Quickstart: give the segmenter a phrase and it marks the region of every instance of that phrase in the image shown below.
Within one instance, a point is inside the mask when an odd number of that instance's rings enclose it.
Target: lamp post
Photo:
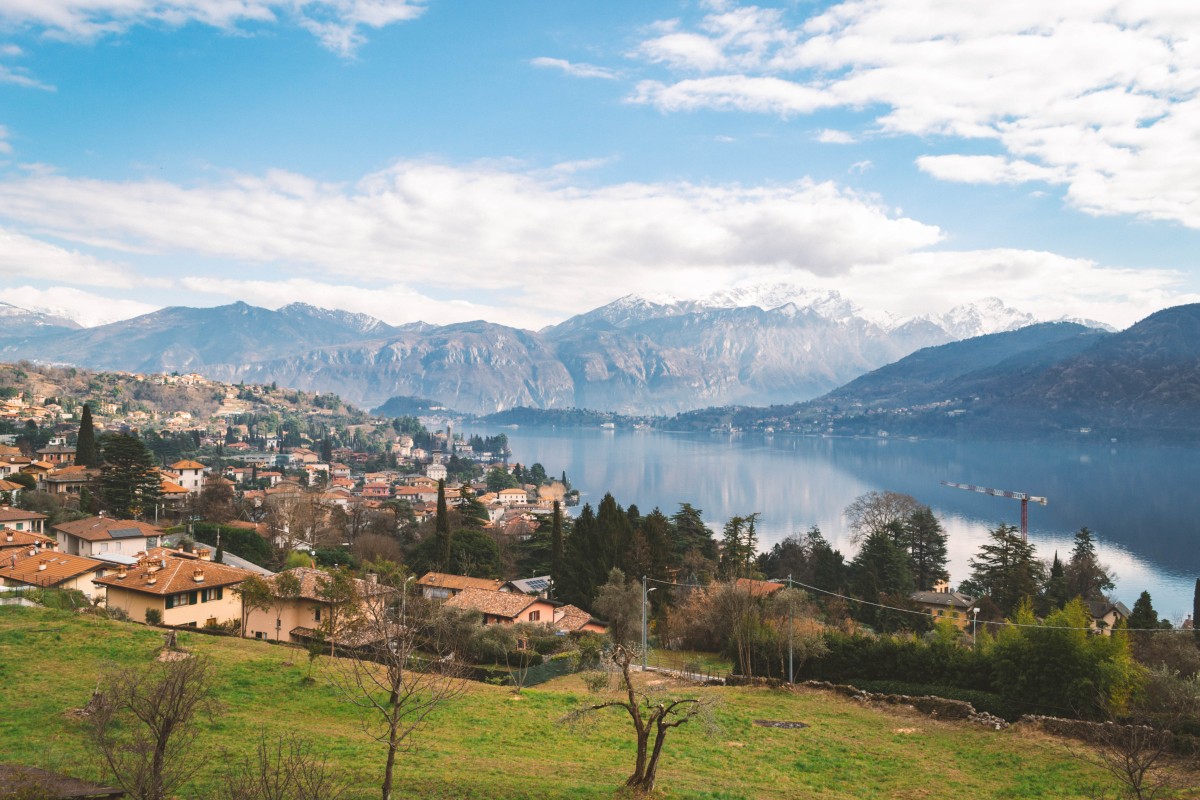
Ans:
[[[646,671],[648,667],[648,627],[647,614],[648,594],[656,589],[654,588],[648,588],[648,580],[647,576],[643,576],[642,581],[642,642],[643,664],[643,671]]]
[[[415,579],[415,575],[406,578],[402,586],[402,615],[401,622],[402,626],[406,627],[406,610],[407,590],[407,586],[409,582]]]
[[[974,650],[977,646],[976,635],[976,630],[977,616],[981,609],[977,607],[973,607],[971,610],[972,616],[972,644]]]
[[[794,621],[794,607],[793,598],[789,596],[788,600],[789,616],[789,634],[788,638],[789,650],[789,659],[788,663],[789,669],[789,676],[788,683],[792,684],[794,680],[794,665],[793,661],[794,655],[793,641]],[[792,576],[790,572],[787,578],[789,589],[792,589]]]

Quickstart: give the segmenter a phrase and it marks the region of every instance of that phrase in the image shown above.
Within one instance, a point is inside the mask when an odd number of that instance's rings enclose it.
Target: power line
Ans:
[[[788,583],[811,591],[849,601],[887,610],[927,617],[931,616],[928,612],[891,606],[840,594],[808,585],[789,577],[782,579],[775,579],[770,582],[777,583]],[[999,621],[978,620],[976,624],[1047,630],[1073,630],[1095,632],[1095,628],[1068,626],[1051,626],[1038,624],[1018,623],[1007,620]],[[1193,633],[1188,628],[1121,628],[1121,632]],[[699,588],[701,584],[682,584],[654,579],[648,579],[654,582],[668,586]]]

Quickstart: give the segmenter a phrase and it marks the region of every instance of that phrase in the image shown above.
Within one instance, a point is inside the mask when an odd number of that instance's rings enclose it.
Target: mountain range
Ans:
[[[537,332],[480,321],[437,326],[419,322],[395,327],[372,317],[296,303],[272,311],[240,302],[212,308],[171,307],[130,319],[87,328],[65,319],[9,306],[0,310],[11,321],[0,334],[0,358],[72,364],[86,368],[142,372],[193,371],[221,380],[279,384],[307,390],[338,392],[347,401],[370,407],[396,396],[424,397],[464,412],[485,414],[513,407],[556,408],[583,407],[628,414],[671,414],[707,406],[793,403],[818,396],[925,347],[1035,324],[1035,319],[992,298],[942,314],[903,318],[866,314],[837,293],[772,284],[730,290],[697,300],[629,296]]]
[[[1068,322],[1041,324],[927,348],[864,375],[813,401],[772,408],[713,409],[687,414],[673,421],[679,427],[768,427],[847,435],[983,436],[1016,439],[1045,438],[1134,438],[1162,443],[1200,440],[1200,305],[1185,305],[1161,310],[1121,332],[1108,332]]]

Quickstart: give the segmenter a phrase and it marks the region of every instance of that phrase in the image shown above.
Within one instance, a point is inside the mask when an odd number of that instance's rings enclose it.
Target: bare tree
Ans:
[[[407,626],[398,624],[385,603],[366,604],[355,630],[353,646],[342,645],[340,658],[330,658],[327,662],[330,680],[347,700],[359,707],[364,731],[387,748],[382,785],[382,800],[391,800],[396,755],[409,746],[410,737],[436,709],[465,690],[462,666],[455,659],[450,643],[437,634],[441,627],[417,618],[418,610],[409,608]],[[425,637],[418,636],[419,629],[429,632]]]
[[[904,521],[921,507],[917,500],[910,495],[889,491],[870,491],[858,497],[848,505],[843,514],[852,533],[852,538],[857,544],[872,534],[884,531],[889,524]]]
[[[261,576],[253,575],[233,588],[232,591],[239,596],[241,603],[240,632],[243,637],[248,636],[248,619],[255,609],[265,611],[271,608],[275,599],[271,584]]]
[[[697,698],[659,699],[635,688],[631,670],[637,658],[637,651],[618,643],[607,658],[607,666],[618,672],[624,696],[578,709],[564,719],[569,723],[577,723],[593,713],[608,708],[622,708],[628,713],[636,736],[637,752],[634,770],[624,785],[637,794],[650,794],[655,786],[658,767],[667,735],[671,729],[676,728],[699,716],[706,716],[711,706],[711,702]]]
[[[117,783],[136,800],[166,800],[203,765],[205,761],[193,757],[192,748],[202,728],[198,718],[214,716],[220,709],[214,695],[214,680],[209,662],[199,657],[157,662],[146,669],[127,668],[110,673],[102,678],[91,720],[91,736]]]
[[[1068,748],[1074,758],[1096,765],[1108,773],[1117,785],[1115,796],[1124,800],[1149,800],[1184,787],[1180,776],[1200,769],[1200,754],[1194,741],[1189,747],[1173,732],[1186,722],[1194,723],[1200,715],[1200,677],[1185,679],[1167,668],[1148,670],[1146,684],[1141,695],[1124,714],[1118,715],[1116,708],[1103,697],[1100,702],[1106,721],[1088,725],[1085,740]],[[1107,792],[1101,790],[1094,795],[1098,798],[1108,797]],[[1189,779],[1186,786],[1194,789],[1195,781]]]
[[[224,797],[230,800],[338,800],[345,796],[348,786],[344,777],[334,770],[312,745],[292,735],[281,736],[274,740],[269,739],[264,729],[260,735],[254,754],[242,761],[238,768],[226,776]]]

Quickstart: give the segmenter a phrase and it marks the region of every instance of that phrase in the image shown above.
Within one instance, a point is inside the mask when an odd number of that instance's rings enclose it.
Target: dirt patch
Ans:
[[[913,734],[917,732],[917,728],[907,727],[901,727],[893,730],[894,733],[901,734]]]
[[[785,729],[804,729],[810,727],[807,723],[796,721],[756,720],[755,719],[754,725],[762,727]]]
[[[175,650],[162,650],[157,657],[157,661],[164,662],[172,662],[181,661],[191,657],[190,652]]]

